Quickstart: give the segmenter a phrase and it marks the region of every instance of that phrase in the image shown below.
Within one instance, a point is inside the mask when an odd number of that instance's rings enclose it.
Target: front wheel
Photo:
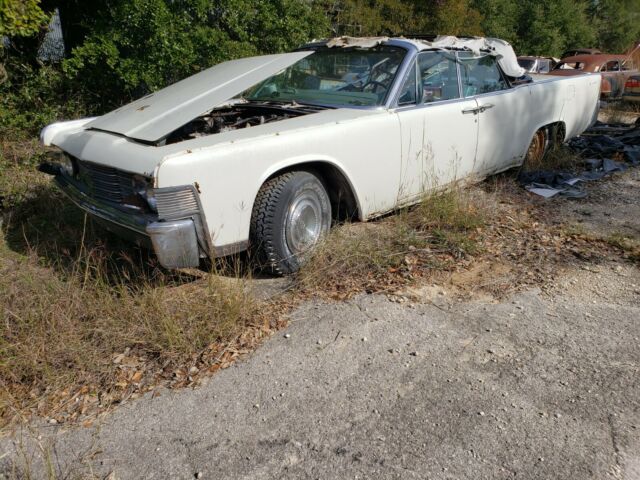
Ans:
[[[311,172],[303,171],[286,172],[266,182],[261,188],[256,198],[252,214],[250,237],[251,250],[261,266],[269,269],[274,273],[282,275],[296,272],[307,254],[329,230],[331,223],[331,207],[330,200],[322,180]]]

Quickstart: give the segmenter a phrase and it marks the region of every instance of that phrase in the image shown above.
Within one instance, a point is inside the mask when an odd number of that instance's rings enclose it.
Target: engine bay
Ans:
[[[204,115],[197,117],[170,134],[158,144],[159,146],[177,143],[201,137],[235,130],[243,128],[248,128],[303,115],[317,112],[327,107],[322,107],[289,103],[285,104],[261,102],[262,103],[242,103],[216,108]]]

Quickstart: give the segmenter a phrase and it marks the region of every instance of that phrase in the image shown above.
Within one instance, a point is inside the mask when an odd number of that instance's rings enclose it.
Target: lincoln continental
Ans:
[[[600,80],[599,73],[562,77],[526,77],[509,43],[497,39],[440,37],[433,40],[343,37],[309,43],[291,53],[244,58],[221,63],[104,115],[49,125],[41,132],[41,142],[52,147],[51,158],[40,166],[75,204],[111,230],[152,247],[161,265],[167,268],[196,267],[204,259],[229,255],[247,249],[264,267],[277,274],[295,273],[312,247],[326,234],[333,222],[345,217],[365,221],[426,198],[426,194],[462,181],[474,181],[522,164],[531,155],[542,155],[553,141],[561,142],[581,133],[593,122],[597,111]]]

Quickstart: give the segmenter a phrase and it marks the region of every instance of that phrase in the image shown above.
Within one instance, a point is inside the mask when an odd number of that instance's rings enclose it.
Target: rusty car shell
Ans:
[[[640,103],[640,74],[636,74],[638,75],[633,75],[628,78],[625,84],[625,90],[622,99],[625,102],[636,103]]]
[[[587,73],[601,73],[601,89],[600,94],[602,100],[619,98],[623,95],[625,82],[629,77],[639,73],[632,60],[628,55],[593,54],[595,55],[580,55],[563,58],[561,62],[550,72],[550,75],[561,76],[572,76]]]
[[[600,50],[593,48],[576,48],[565,51],[560,58],[562,59],[575,56],[582,55],[592,55],[603,54]]]

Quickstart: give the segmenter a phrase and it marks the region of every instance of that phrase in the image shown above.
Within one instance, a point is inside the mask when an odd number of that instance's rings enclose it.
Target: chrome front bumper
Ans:
[[[198,267],[201,257],[207,256],[208,246],[202,239],[205,234],[199,214],[191,212],[191,218],[171,219],[162,219],[156,214],[149,214],[134,210],[126,211],[122,208],[94,198],[89,195],[82,184],[59,172],[55,177],[56,183],[65,195],[77,206],[97,219],[108,229],[121,236],[128,237],[136,242],[152,247],[161,265],[169,269],[193,267]]]
[[[183,219],[181,220],[162,222],[154,222],[147,225],[146,232],[150,236],[153,248],[161,264],[166,268],[176,268],[195,267],[199,265],[200,259],[195,225],[193,219]]]

